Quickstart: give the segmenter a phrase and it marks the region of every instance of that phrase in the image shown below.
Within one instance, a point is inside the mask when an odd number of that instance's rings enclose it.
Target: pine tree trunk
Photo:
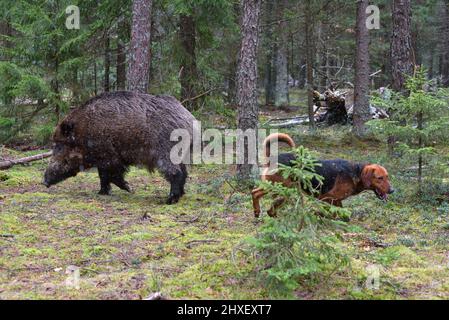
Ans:
[[[236,82],[238,62],[239,45],[240,45],[239,41],[232,41],[229,48],[230,52],[230,60],[228,68],[227,81],[227,103],[235,108],[236,105]],[[240,7],[238,2],[234,2],[233,9],[233,13],[236,17],[240,17]]]
[[[227,92],[227,103],[232,106],[235,107],[236,103],[236,81],[238,62],[238,54],[235,52],[238,50],[232,50],[232,54],[233,58],[232,57],[228,67]]]
[[[12,29],[11,24],[7,21],[0,21],[0,42],[0,46],[6,48],[11,48],[11,41],[7,40],[2,37],[1,36],[11,37],[12,35]],[[5,55],[0,55],[0,61],[8,61],[9,57],[4,53],[3,54]]]
[[[414,64],[415,60],[413,50],[412,41],[411,18],[411,5],[410,0],[393,0],[393,32],[391,46],[391,58],[393,82],[392,86],[393,90],[400,92],[404,92],[404,87],[407,75],[412,75],[414,70]]]
[[[12,35],[12,29],[11,24],[7,21],[0,21],[0,43],[0,47],[9,48],[11,48],[11,41],[7,40],[2,37],[1,36],[11,37]],[[8,95],[4,94],[4,101],[3,101],[5,105],[9,105],[13,101],[13,97]],[[10,57],[7,53],[3,53],[0,57],[0,61],[10,61]]]
[[[441,49],[442,53],[441,58],[441,68],[442,84],[447,87],[449,87],[449,0],[445,0],[443,4],[442,17],[443,17],[442,26],[442,31],[440,39],[441,39]]]
[[[315,61],[314,62],[313,45],[313,29],[312,25],[313,21],[311,16],[312,12],[312,5],[311,0],[305,0],[305,35],[306,57],[306,63],[307,67],[306,73],[307,83],[308,105],[309,126],[311,131],[315,130],[314,110],[313,93],[314,85],[313,68]]]
[[[105,40],[104,49],[104,91],[109,93],[110,89],[110,67],[111,63],[110,58],[110,38],[107,36]]]
[[[129,51],[129,62],[127,75],[128,85],[128,89],[132,91],[138,91],[146,93],[148,91],[150,66],[150,52],[151,26],[152,0],[133,0],[132,18],[131,39]]]
[[[423,178],[422,180],[423,174],[423,158],[421,154],[419,154],[418,161],[418,180],[419,192],[423,191],[422,190],[422,186]],[[423,129],[423,114],[421,111],[417,116],[417,128],[421,133]],[[418,140],[418,148],[421,149],[423,148],[423,140],[421,135]]]
[[[359,137],[363,137],[366,132],[365,124],[370,118],[369,93],[369,41],[370,43],[369,35],[369,31],[366,26],[366,18],[367,20],[366,10],[370,0],[359,0],[357,4],[356,40],[357,44],[356,49],[355,86],[354,93],[354,113],[353,117],[354,133]]]
[[[117,64],[116,68],[117,76],[117,89],[120,90],[125,90],[126,88],[126,58],[125,47],[123,43],[119,40],[118,39],[117,48]]]
[[[393,11],[392,15],[393,23],[392,27],[391,56],[392,82],[392,90],[406,94],[405,89],[406,75],[412,75],[414,70],[414,57],[412,41],[411,18],[411,5],[410,0],[393,0]],[[388,139],[388,147],[390,156],[392,156],[394,151],[394,147],[396,143],[396,137],[390,136]]]
[[[276,72],[275,91],[275,107],[286,106],[289,104],[288,97],[288,41],[287,22],[284,19],[284,12],[286,8],[287,2],[286,0],[281,0],[277,8],[277,14],[278,26],[276,32],[277,37],[276,42],[275,68]]]
[[[271,106],[275,104],[275,99],[274,95],[275,91],[275,84],[276,80],[273,65],[275,54],[275,49],[274,30],[272,18],[272,13],[274,9],[275,5],[275,0],[267,0],[266,3],[267,18],[266,21],[267,27],[265,32],[265,36],[266,42],[264,46],[266,49],[266,54],[265,77],[265,104]]]
[[[94,84],[94,91],[95,97],[98,93],[97,80],[97,65],[95,61],[94,62],[94,72],[93,76]]]
[[[251,129],[256,130],[258,125],[257,85],[257,52],[259,40],[259,19],[261,8],[261,0],[241,0],[242,10],[241,31],[242,35],[239,58],[239,62],[237,78],[238,128],[244,131]],[[253,166],[245,161],[245,164],[237,164],[237,177],[241,180],[250,180]],[[248,145],[245,140],[245,159],[247,160],[248,150]]]
[[[124,19],[119,22],[118,26],[117,35],[118,36],[117,43],[117,58],[116,63],[117,63],[116,67],[117,77],[117,90],[126,90],[126,49],[125,42],[126,44],[127,33],[129,33],[129,24],[126,23]]]
[[[197,100],[195,98],[197,94],[198,74],[196,59],[196,54],[195,50],[196,46],[196,24],[193,16],[189,15],[181,15],[179,19],[179,38],[183,52],[182,53],[181,67],[182,69],[180,76],[181,90],[181,101],[185,101],[184,104],[188,110],[195,110],[197,105]]]

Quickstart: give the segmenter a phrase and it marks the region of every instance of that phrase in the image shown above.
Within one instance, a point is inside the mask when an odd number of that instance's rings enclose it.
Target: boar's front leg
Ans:
[[[171,185],[169,197],[166,204],[173,204],[177,203],[184,194],[185,193],[184,189],[187,177],[187,171],[185,165],[181,164],[174,172],[164,172],[165,177],[170,183]]]
[[[110,181],[111,183],[110,176],[108,170],[98,168],[99,178],[100,176],[100,182],[101,188],[99,192],[100,195],[110,195],[111,193],[111,188]]]
[[[131,188],[130,188],[128,183],[124,179],[124,175],[127,169],[113,169],[109,168],[109,169],[98,168],[99,175],[100,179],[101,189],[99,192],[100,195],[110,195],[111,191],[111,182],[121,189],[126,191],[131,192]]]

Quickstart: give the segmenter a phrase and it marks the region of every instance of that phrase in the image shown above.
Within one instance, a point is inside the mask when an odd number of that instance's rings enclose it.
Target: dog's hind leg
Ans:
[[[267,212],[269,216],[274,218],[275,217],[277,216],[277,209],[283,205],[286,199],[284,197],[280,197],[275,200],[271,208]]]
[[[253,204],[254,214],[256,218],[259,218],[261,213],[260,202],[260,200],[266,193],[263,189],[259,188],[258,189],[254,189],[252,192],[252,196]]]

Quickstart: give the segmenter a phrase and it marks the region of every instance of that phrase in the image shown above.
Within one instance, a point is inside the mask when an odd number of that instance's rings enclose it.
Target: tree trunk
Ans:
[[[129,32],[129,26],[123,19],[119,22],[118,26],[117,35],[118,36],[117,43],[117,58],[116,63],[117,63],[116,67],[117,77],[117,90],[126,90],[126,49],[125,42],[126,44],[127,35]]]
[[[95,61],[94,62],[94,71],[93,75],[94,79],[93,77],[94,83],[94,91],[95,97],[98,93],[97,82],[97,65]]]
[[[0,21],[0,47],[7,48],[7,49],[11,48],[11,41],[2,37],[3,36],[8,37],[8,38],[12,36],[12,29],[11,24],[7,21]],[[9,58],[6,53],[3,52],[0,56],[0,61],[7,61],[10,59]]]
[[[12,44],[9,40],[2,37],[3,36],[10,38],[12,35],[12,29],[11,24],[7,21],[0,21],[0,47],[7,49],[11,48]],[[10,105],[13,100],[13,97],[8,94],[4,94],[4,98],[3,101],[5,105]],[[10,61],[10,57],[8,53],[9,52],[4,52],[0,54],[0,61]]]
[[[150,55],[151,23],[152,0],[133,0],[132,17],[131,38],[129,52],[129,61],[127,77],[128,83],[128,89],[134,91],[147,92],[149,84],[150,60],[151,59]]]
[[[230,55],[230,59],[228,67],[227,76],[227,103],[233,107],[237,106],[236,105],[236,82],[238,62],[239,48],[240,44],[238,40],[231,42],[229,47]],[[240,7],[238,2],[234,2],[233,9],[233,13],[236,17],[240,17]]]
[[[449,87],[449,0],[445,0],[443,4],[442,17],[443,17],[442,26],[442,31],[440,39],[441,39],[441,70],[442,82],[443,86]]]
[[[369,41],[370,43],[369,32],[366,26],[366,18],[367,20],[366,10],[370,0],[359,0],[357,4],[356,40],[357,44],[356,49],[355,85],[354,92],[354,112],[353,117],[354,133],[359,137],[363,137],[366,133],[366,129],[365,124],[370,118],[369,93]]]
[[[404,87],[407,75],[412,75],[414,70],[414,64],[415,60],[413,51],[411,23],[411,7],[410,0],[393,0],[393,32],[391,46],[391,53],[392,75],[393,81],[392,86],[393,90],[400,92],[404,92]]]
[[[418,182],[419,192],[423,191],[422,190],[422,186],[423,178],[422,180],[423,174],[423,158],[422,154],[419,154],[418,161]],[[423,113],[421,112],[417,114],[417,128],[421,133],[423,129]],[[420,135],[418,143],[418,148],[421,149],[423,148],[423,140],[421,135]]]
[[[278,26],[276,32],[277,37],[276,42],[275,68],[276,72],[275,91],[275,107],[286,106],[289,104],[288,97],[288,41],[287,22],[284,19],[284,12],[286,8],[287,2],[286,0],[281,0],[277,7],[277,14]]]
[[[196,54],[195,50],[196,46],[196,24],[193,16],[189,15],[181,15],[179,19],[179,38],[182,49],[181,68],[182,70],[180,74],[181,92],[181,101],[185,101],[184,104],[188,110],[195,110],[197,105],[197,100],[192,98],[197,96],[198,73],[196,61]]]
[[[237,63],[237,59],[238,61],[237,55],[233,50],[233,57],[230,62],[228,67],[227,92],[227,103],[231,105],[231,106],[235,106],[236,102],[236,83]]]
[[[313,25],[312,27],[313,20],[311,16],[312,12],[312,5],[311,0],[305,0],[305,35],[306,59],[306,66],[307,88],[306,86],[308,97],[308,104],[309,126],[311,131],[315,130],[314,107],[313,96],[314,84],[313,69],[314,65],[313,42],[313,34],[312,36]]]
[[[117,89],[120,90],[125,90],[126,88],[126,58],[125,47],[123,43],[122,43],[119,38],[117,45],[117,64],[116,68],[117,76]]]
[[[267,27],[265,32],[265,36],[266,42],[264,46],[266,49],[266,55],[265,78],[265,104],[271,106],[275,104],[275,87],[276,77],[273,66],[273,62],[275,55],[275,49],[274,30],[272,18],[272,13],[274,10],[275,4],[275,0],[267,0],[266,3],[267,18],[266,21]]]
[[[107,36],[105,40],[104,49],[104,91],[109,93],[110,89],[110,66],[111,62],[110,55],[110,38]]]
[[[259,19],[261,8],[261,0],[241,0],[242,8],[243,11],[241,25],[242,40],[241,41],[237,79],[238,128],[244,131],[251,129],[256,130],[258,125],[257,85],[257,52],[259,40]],[[245,161],[245,164],[237,164],[237,177],[242,180],[249,180],[251,177],[252,165]],[[249,150],[247,140],[244,144],[245,160],[247,160]]]

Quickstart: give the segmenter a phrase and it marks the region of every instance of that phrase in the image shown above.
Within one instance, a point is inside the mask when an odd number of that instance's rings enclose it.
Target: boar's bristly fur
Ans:
[[[170,152],[175,142],[170,141],[170,135],[174,129],[186,129],[193,137],[193,123],[195,119],[192,114],[181,105],[175,98],[167,96],[155,96],[133,92],[120,91],[112,93],[106,93],[92,99],[80,107],[73,110],[57,127],[53,137],[53,155],[45,173],[44,184],[48,187],[75,175],[80,171],[94,167],[98,168],[101,186],[100,194],[109,194],[111,189],[111,182],[123,190],[131,191],[124,177],[130,165],[143,165],[150,171],[157,168],[171,184],[171,188],[168,203],[176,203],[184,193],[184,187],[187,176],[186,166],[182,164],[173,164],[170,158]]]

